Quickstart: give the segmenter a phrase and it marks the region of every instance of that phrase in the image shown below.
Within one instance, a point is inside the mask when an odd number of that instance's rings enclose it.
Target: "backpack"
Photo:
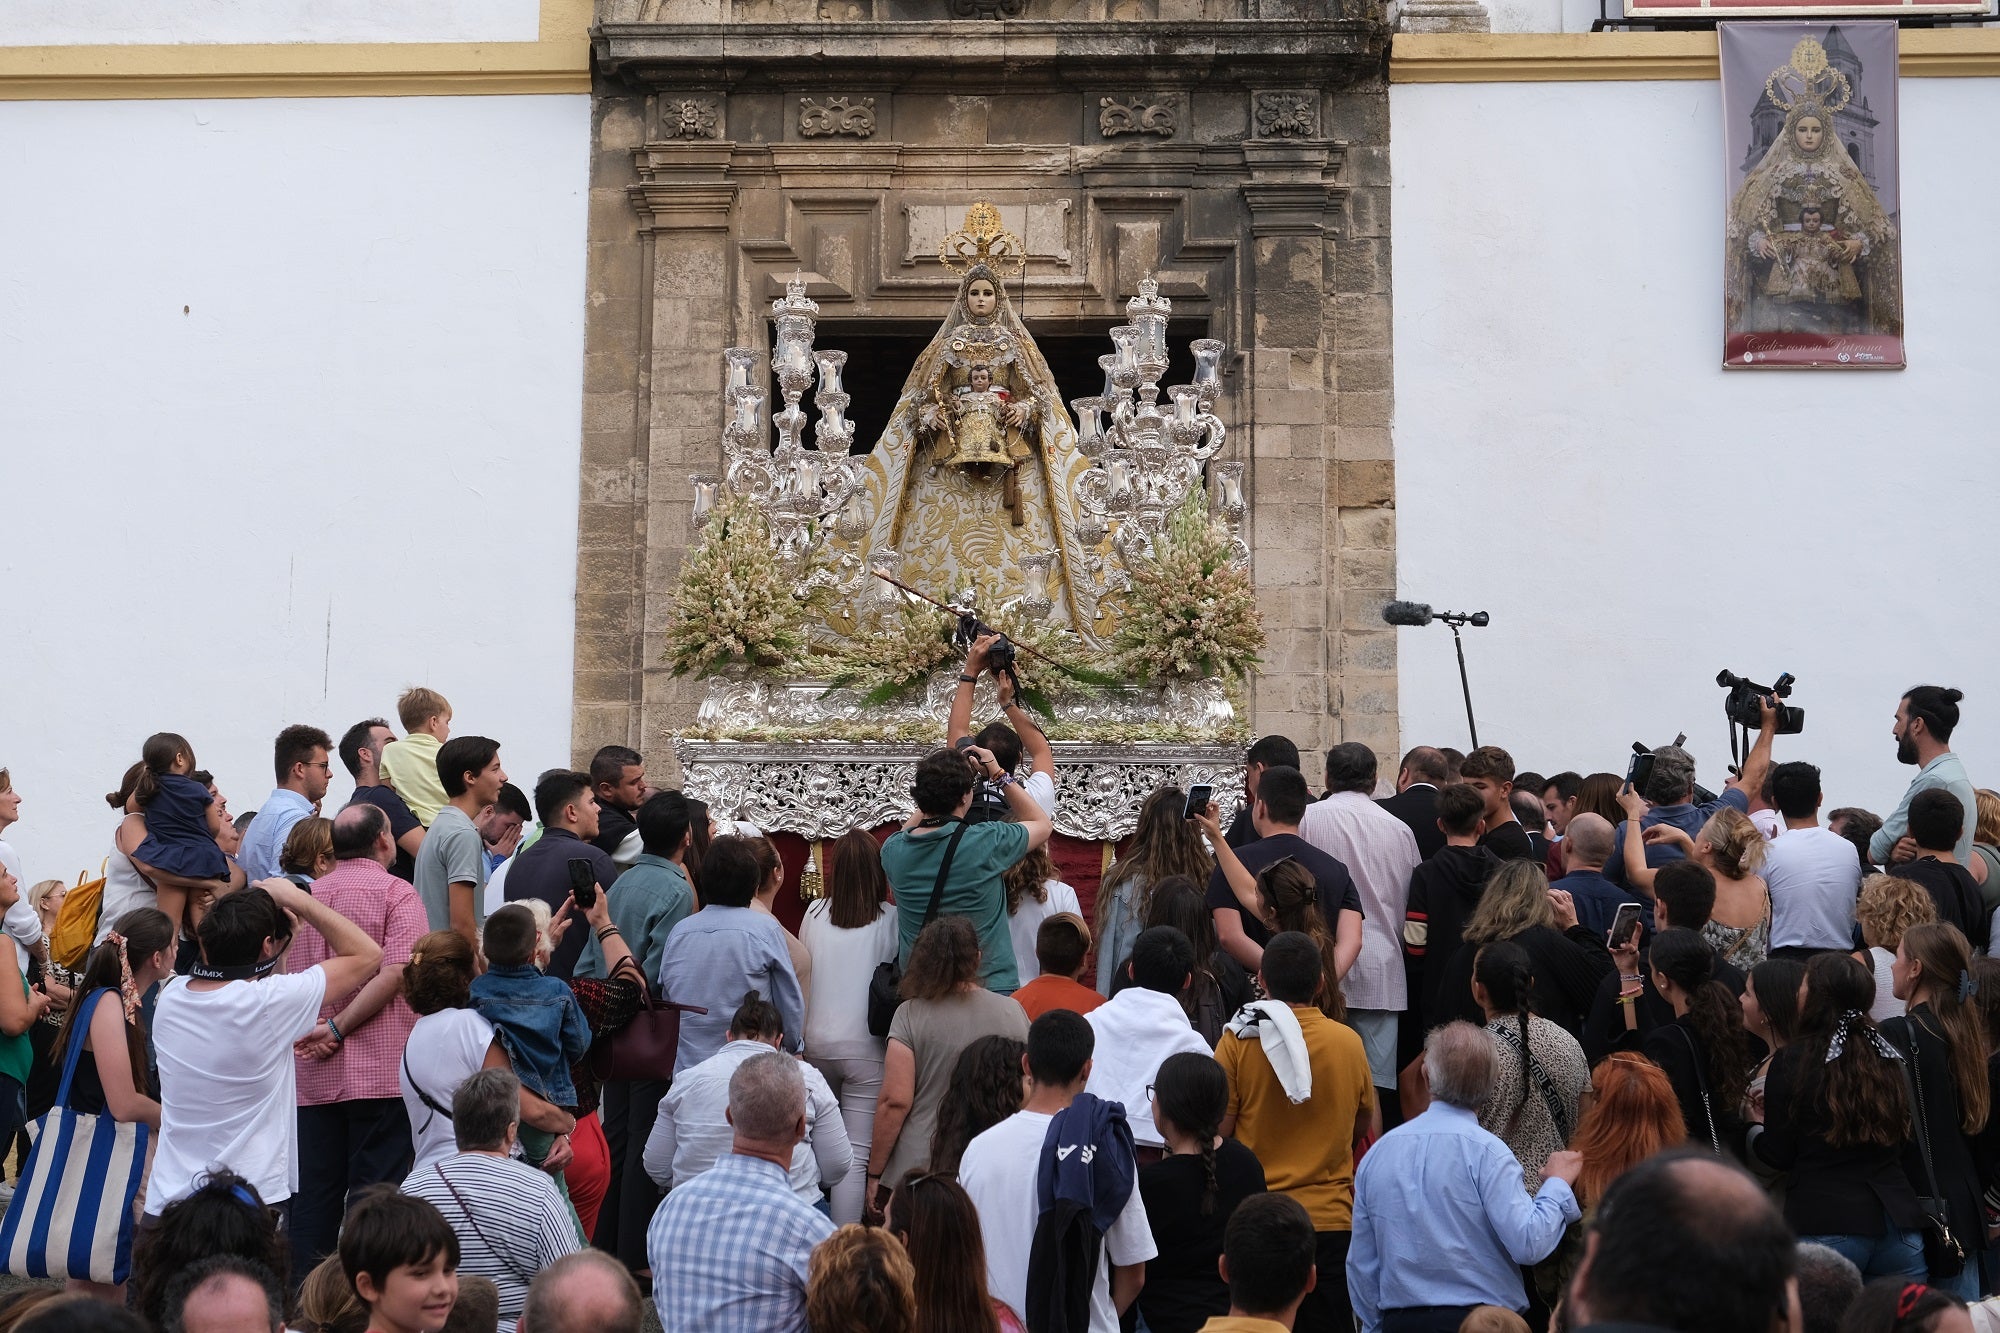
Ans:
[[[92,945],[99,923],[103,890],[106,883],[107,857],[95,879],[86,879],[87,872],[80,872],[77,884],[69,889],[49,934],[48,947],[51,961],[73,971],[80,968]]]

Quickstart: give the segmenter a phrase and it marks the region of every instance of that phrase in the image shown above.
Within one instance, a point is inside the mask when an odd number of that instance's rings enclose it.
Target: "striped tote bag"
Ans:
[[[28,1127],[32,1148],[0,1228],[0,1250],[10,1274],[30,1279],[73,1278],[108,1284],[124,1283],[129,1274],[134,1227],[133,1204],[143,1178],[150,1130],[146,1124],[118,1122],[108,1114],[83,1114],[68,1108],[70,1089],[96,1004],[114,992],[102,987],[84,998],[71,1030],[55,1107]]]

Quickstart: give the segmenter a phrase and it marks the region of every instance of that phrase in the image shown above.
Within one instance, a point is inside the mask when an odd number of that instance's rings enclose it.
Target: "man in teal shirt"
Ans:
[[[648,987],[656,989],[669,934],[694,911],[694,892],[682,864],[689,848],[690,811],[681,791],[657,791],[638,808],[636,822],[643,849],[609,888],[610,918],[640,967]],[[643,1168],[643,1151],[670,1083],[668,1079],[608,1082],[602,1086],[602,1121],[611,1163],[610,1179],[600,1209],[595,1244],[635,1268],[644,1266],[647,1229],[661,1195]],[[604,954],[598,938],[587,939],[573,975],[591,979],[605,975]]]
[[[1920,684],[1902,696],[1896,712],[1894,730],[1899,763],[1917,765],[1919,770],[1896,809],[1870,839],[1869,857],[1880,866],[1912,860],[1919,854],[1914,842],[1908,836],[1908,818],[1911,801],[1921,791],[1932,788],[1945,788],[1960,800],[1966,816],[1954,851],[1961,865],[1971,860],[1976,823],[1977,797],[1961,761],[1947,744],[1958,722],[1961,690]]]
[[[1024,856],[1047,843],[1054,826],[1035,799],[984,748],[968,746],[961,750],[938,749],[918,763],[913,791],[917,810],[881,848],[882,867],[896,895],[901,959],[905,966],[934,894],[941,891],[937,914],[966,916],[978,935],[981,951],[981,982],[987,989],[1009,995],[1020,986],[1009,930],[1004,873]],[[939,887],[938,876],[945,850],[972,803],[976,782],[981,779],[1001,785],[1012,818],[965,825],[944,883]]]

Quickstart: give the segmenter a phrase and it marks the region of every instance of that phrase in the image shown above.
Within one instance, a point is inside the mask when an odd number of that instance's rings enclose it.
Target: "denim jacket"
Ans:
[[[495,965],[471,983],[472,1008],[493,1024],[523,1086],[556,1106],[570,1108],[578,1102],[569,1066],[586,1055],[592,1040],[587,1020],[568,983],[545,976],[532,965]]]

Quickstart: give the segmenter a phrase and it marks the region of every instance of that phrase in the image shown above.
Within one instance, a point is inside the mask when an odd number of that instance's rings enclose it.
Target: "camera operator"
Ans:
[[[1922,684],[1905,693],[1899,701],[1892,734],[1897,743],[1897,762],[1917,766],[1918,771],[1898,806],[1871,837],[1869,851],[1871,860],[1884,866],[1913,860],[1921,854],[1916,841],[1908,835],[1911,801],[1924,789],[1941,788],[1952,792],[1968,816],[1952,850],[1961,865],[1971,859],[1975,825],[1976,796],[1963,765],[1947,743],[1958,722],[1962,691]]]
[[[1612,853],[1605,867],[1606,877],[1628,889],[1623,852],[1626,837],[1642,837],[1644,830],[1663,823],[1674,826],[1694,838],[1711,816],[1726,805],[1748,816],[1750,801],[1747,793],[1760,790],[1770,769],[1772,746],[1779,720],[1775,700],[1767,696],[1759,700],[1760,720],[1757,736],[1743,762],[1739,776],[1730,780],[1720,797],[1699,805],[1694,804],[1695,764],[1692,754],[1679,746],[1661,746],[1650,752],[1656,757],[1652,774],[1641,794],[1652,807],[1645,815],[1629,817],[1616,828]],[[1676,846],[1649,842],[1645,848],[1647,866],[1656,868],[1683,855]]]
[[[223,1166],[245,1177],[269,1206],[283,1210],[298,1186],[295,1043],[315,1031],[324,999],[352,994],[380,969],[384,950],[363,929],[286,879],[270,879],[218,899],[196,928],[203,961],[192,978],[175,977],[161,989],[153,1030],[161,1088],[162,1122],[147,1195],[146,1213],[155,1220],[168,1205],[192,1192],[203,1174]],[[330,956],[299,973],[270,975],[294,932],[294,920],[310,925],[325,939]]]
[[[1043,816],[1052,820],[1056,805],[1053,753],[1039,725],[1016,697],[1011,676],[1001,670],[993,672],[1005,721],[990,723],[972,738],[970,722],[974,690],[979,676],[990,669],[990,651],[1004,636],[992,632],[979,637],[971,644],[949,711],[947,745],[964,753],[967,738],[992,754],[1006,774],[1017,772],[1025,753],[1032,771],[1019,784],[1040,809]],[[973,818],[1010,818],[1008,800],[992,782],[983,782],[976,794]]]
[[[989,990],[1008,996],[1020,987],[1009,925],[1004,874],[1021,858],[1047,842],[1053,830],[1049,817],[990,751],[973,745],[961,751],[941,748],[925,756],[916,767],[913,795],[917,809],[881,847],[881,866],[894,892],[898,912],[900,958],[905,967],[935,896],[938,914],[966,917],[979,938],[981,983]],[[1001,786],[1011,819],[978,822],[965,819],[981,780]]]

